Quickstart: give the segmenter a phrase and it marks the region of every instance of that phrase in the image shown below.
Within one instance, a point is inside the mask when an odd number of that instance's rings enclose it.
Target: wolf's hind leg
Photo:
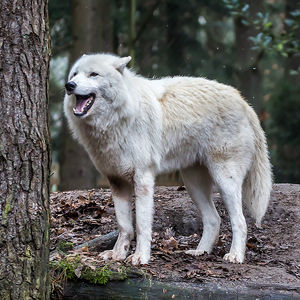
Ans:
[[[185,185],[192,199],[197,206],[200,211],[202,216],[203,228],[203,232],[202,237],[198,245],[196,250],[190,250],[186,251],[187,254],[196,255],[201,255],[205,252],[210,253],[212,250],[214,245],[218,238],[219,234],[220,223],[220,219],[219,215],[211,198],[212,188],[212,180],[207,168],[204,166],[197,165],[181,170],[182,177]]]
[[[125,260],[126,257],[129,250],[130,244],[133,237],[134,233],[132,222],[132,210],[131,206],[132,190],[132,186],[128,183],[118,178],[108,178],[111,184],[112,196],[114,203],[115,210],[119,231],[118,238],[112,250],[108,250],[101,253],[100,257],[105,260],[111,259],[116,260]]]
[[[232,242],[229,254],[225,254],[224,259],[230,262],[237,263],[242,263],[244,259],[246,245],[247,227],[242,208],[242,185],[245,175],[245,170],[242,163],[237,165],[235,162],[227,161],[223,161],[225,162],[211,163],[210,170],[213,177],[220,190],[224,202],[229,213],[232,230]]]

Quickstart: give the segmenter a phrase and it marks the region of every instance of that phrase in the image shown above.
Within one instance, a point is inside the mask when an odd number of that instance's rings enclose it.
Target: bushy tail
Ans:
[[[248,112],[248,116],[250,123],[253,127],[255,138],[255,153],[253,159],[252,164],[247,174],[243,184],[243,201],[252,216],[255,220],[258,227],[262,226],[261,225],[261,221],[267,209],[269,201],[272,188],[272,172],[268,154],[266,139],[256,114],[253,109],[249,106]]]

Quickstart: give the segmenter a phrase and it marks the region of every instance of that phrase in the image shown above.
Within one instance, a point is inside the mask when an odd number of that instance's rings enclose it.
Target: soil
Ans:
[[[245,212],[248,228],[248,237],[245,263],[241,264],[234,264],[223,261],[223,255],[229,251],[231,240],[231,229],[228,215],[218,192],[214,191],[214,199],[222,221],[219,240],[212,253],[197,257],[193,257],[185,254],[184,250],[196,248],[202,231],[201,219],[197,210],[187,193],[184,187],[157,187],[155,193],[155,211],[153,229],[152,254],[150,263],[137,268],[156,280],[216,284],[222,287],[244,287],[276,290],[300,296],[300,185],[292,184],[274,184],[270,205],[266,215],[263,220],[261,229],[255,227],[254,222]],[[52,223],[51,234],[51,248],[53,252],[62,241],[72,242],[75,246],[118,229],[117,228],[110,191],[106,189],[95,190],[52,193],[51,198]],[[85,248],[74,251],[99,266],[104,265],[103,261],[98,257],[98,253]],[[127,263],[118,262],[110,264],[116,268]],[[73,250],[68,253],[74,255]],[[134,251],[134,242],[131,251]]]

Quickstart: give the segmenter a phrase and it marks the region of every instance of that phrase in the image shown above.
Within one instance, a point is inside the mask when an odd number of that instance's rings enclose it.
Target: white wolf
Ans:
[[[131,199],[133,192],[136,198],[136,229],[137,241],[135,253],[126,259],[135,265],[149,263],[151,247],[153,210],[153,193],[155,177],[158,173],[180,169],[186,187],[191,197],[201,212],[203,224],[203,233],[197,249],[186,251],[192,255],[201,255],[205,252],[210,253],[219,235],[220,219],[211,197],[213,184],[217,185],[230,215],[233,237],[230,252],[223,257],[229,262],[242,263],[244,259],[247,231],[247,227],[242,209],[242,199],[259,226],[268,205],[272,183],[272,178],[265,137],[256,114],[253,110],[242,98],[239,92],[232,87],[202,78],[182,77],[155,79],[147,79],[137,75],[126,67],[131,58],[104,54],[83,55],[77,60],[71,69],[66,86],[67,93],[64,100],[64,110],[73,135],[85,148],[98,170],[105,174],[110,182],[119,230],[118,239],[113,249],[101,253],[102,259],[124,260],[127,256],[134,233],[132,222]]]

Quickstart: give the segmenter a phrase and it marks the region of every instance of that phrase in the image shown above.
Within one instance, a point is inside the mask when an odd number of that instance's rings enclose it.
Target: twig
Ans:
[[[82,244],[75,246],[74,249],[75,250],[85,247],[87,247],[96,251],[101,251],[106,250],[112,248],[116,241],[119,233],[118,229],[107,234],[96,238]]]
[[[150,10],[149,10],[148,14],[145,18],[143,22],[138,30],[136,35],[132,42],[132,44],[134,47],[137,41],[138,41],[145,30],[147,26],[150,22],[153,16],[154,11],[156,10],[161,3],[161,0],[157,0]]]

